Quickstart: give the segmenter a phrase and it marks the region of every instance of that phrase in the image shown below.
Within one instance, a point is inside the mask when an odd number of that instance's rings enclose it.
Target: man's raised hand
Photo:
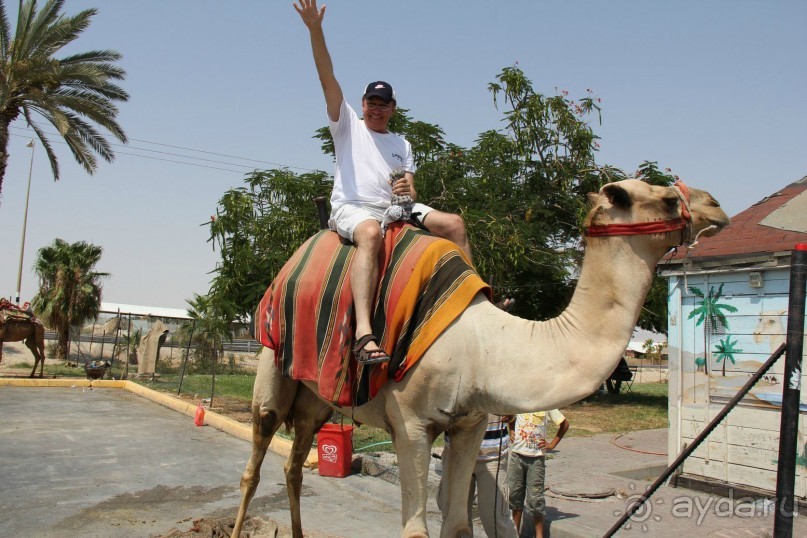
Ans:
[[[305,25],[310,29],[316,26],[320,26],[324,17],[326,7],[324,4],[321,9],[318,9],[316,0],[298,0],[300,4],[294,3],[293,6],[300,16]]]

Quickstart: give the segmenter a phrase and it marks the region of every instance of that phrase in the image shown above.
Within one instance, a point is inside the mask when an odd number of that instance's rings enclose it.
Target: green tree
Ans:
[[[57,238],[51,245],[39,249],[33,268],[39,277],[39,290],[33,300],[34,311],[52,329],[57,332],[57,359],[67,360],[68,356],[70,328],[79,328],[88,321],[96,318],[100,310],[102,291],[101,280],[110,274],[94,271],[104,250],[100,247],[81,241],[72,244]]]
[[[75,54],[58,59],[54,57],[62,48],[76,40],[89,25],[97,11],[92,9],[85,10],[72,17],[60,13],[65,0],[50,0],[38,11],[36,0],[26,0],[20,4],[15,34],[12,36],[4,2],[0,0],[0,193],[8,161],[9,127],[21,114],[27,123],[36,133],[47,153],[55,180],[59,178],[58,160],[42,128],[34,120],[34,112],[53,125],[70,149],[78,163],[91,175],[97,167],[96,154],[110,163],[115,157],[107,140],[92,124],[101,126],[122,142],[126,142],[126,135],[116,121],[118,112],[115,101],[128,101],[128,94],[112,81],[124,80],[125,72],[115,64],[121,57],[119,53],[109,50],[98,50]]]
[[[254,171],[245,178],[246,187],[230,189],[220,199],[216,213],[206,225],[210,227],[210,241],[222,257],[213,272],[214,276],[208,296],[215,305],[216,311],[229,320],[245,320],[252,315],[260,299],[273,278],[297,247],[318,230],[318,217],[313,198],[330,193],[331,186],[324,171],[297,175],[287,170]]]
[[[212,366],[223,356],[223,340],[232,340],[232,325],[228,316],[219,310],[220,304],[213,297],[194,294],[193,298],[186,301],[188,305],[187,313],[192,322],[183,326],[182,330],[183,336],[190,337],[190,327],[193,327],[193,344],[196,356],[197,371],[208,372],[212,370]]]
[[[723,339],[715,346],[715,350],[717,353],[716,358],[717,362],[722,362],[722,374],[724,378],[726,374],[726,363],[729,359],[733,364],[736,364],[734,356],[735,353],[741,353],[743,350],[735,348],[735,346],[738,342],[737,340],[731,341],[731,335],[727,335],[725,339]]]
[[[731,305],[719,302],[722,297],[723,284],[722,282],[716,292],[713,286],[711,286],[707,295],[699,288],[692,286],[689,287],[689,291],[697,297],[701,299],[695,309],[689,314],[688,319],[696,318],[696,326],[704,326],[704,360],[705,374],[709,374],[709,350],[713,336],[721,334],[730,327],[724,311],[732,313],[737,312],[737,308]]]

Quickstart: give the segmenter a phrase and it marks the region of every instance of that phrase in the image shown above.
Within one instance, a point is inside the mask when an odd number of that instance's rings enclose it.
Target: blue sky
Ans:
[[[579,98],[590,88],[603,101],[602,125],[594,125],[602,146],[597,160],[632,172],[644,160],[656,160],[692,185],[711,191],[731,216],[807,174],[807,107],[803,104],[807,79],[807,3],[798,1],[652,1],[486,2],[333,0],[327,3],[325,31],[337,75],[349,101],[357,107],[364,84],[372,80],[388,80],[396,89],[400,103],[417,119],[442,126],[449,142],[471,147],[480,132],[503,126],[487,86],[504,67],[518,64],[539,91],[549,94],[564,90]],[[64,53],[111,48],[122,53],[130,102],[121,104],[119,120],[130,139],[128,146],[114,146],[119,156],[90,177],[73,160],[66,147],[52,138],[61,162],[61,180],[54,183],[42,146],[35,148],[22,285],[22,300],[31,299],[38,283],[30,267],[38,249],[58,238],[89,241],[105,248],[99,270],[112,274],[104,283],[104,301],[181,308],[194,293],[205,294],[218,256],[207,242],[207,222],[225,190],[241,185],[245,173],[255,168],[333,169],[312,134],[326,123],[324,103],[311,56],[307,32],[289,1],[263,0],[67,0],[65,12],[71,14],[92,6],[100,10],[88,31]],[[0,248],[7,260],[0,267],[0,296],[15,294],[26,186],[31,158],[30,131],[19,121],[12,126],[9,164],[0,201]],[[16,2],[6,1],[12,20],[16,20]]]

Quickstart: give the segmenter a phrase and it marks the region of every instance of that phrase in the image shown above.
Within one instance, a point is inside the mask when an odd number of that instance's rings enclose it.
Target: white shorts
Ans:
[[[387,208],[367,205],[363,206],[349,204],[344,204],[332,212],[328,223],[331,230],[335,231],[341,236],[353,242],[353,233],[356,227],[362,222],[368,220],[375,220],[380,223]],[[419,220],[422,222],[426,215],[435,209],[423,204],[415,203],[413,207],[412,213],[417,215]]]

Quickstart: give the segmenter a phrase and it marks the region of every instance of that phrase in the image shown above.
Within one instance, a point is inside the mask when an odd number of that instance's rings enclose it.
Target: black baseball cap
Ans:
[[[383,81],[376,81],[367,85],[363,97],[364,100],[371,97],[379,97],[386,103],[393,101],[397,102],[395,92],[389,84]]]

